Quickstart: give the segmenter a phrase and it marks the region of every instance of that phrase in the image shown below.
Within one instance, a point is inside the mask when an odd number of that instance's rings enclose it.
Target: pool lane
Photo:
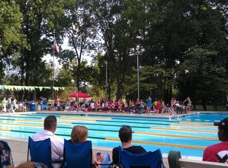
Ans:
[[[162,118],[129,117],[107,116],[63,115],[55,115],[58,120],[58,128],[55,134],[60,136],[66,139],[70,139],[72,127],[76,125],[83,125],[89,128],[89,135],[88,139],[92,140],[93,145],[113,148],[121,144],[118,137],[118,130],[123,125],[128,125],[132,127],[133,132],[133,144],[138,145],[142,145],[146,150],[151,151],[160,148],[163,153],[167,153],[171,150],[180,150],[182,155],[202,156],[203,150],[207,146],[218,142],[217,137],[217,128],[213,127],[211,122],[204,122],[184,120],[180,121],[175,119],[171,120]],[[33,114],[29,115],[22,114],[24,115],[12,115],[8,116],[4,115],[0,115],[0,135],[3,136],[28,139],[28,136],[32,136],[35,132],[43,130],[43,121],[47,114]]]

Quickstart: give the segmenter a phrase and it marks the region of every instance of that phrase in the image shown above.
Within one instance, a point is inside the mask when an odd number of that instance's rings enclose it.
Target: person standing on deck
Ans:
[[[11,98],[13,97],[9,97],[7,101],[8,106],[7,107],[7,112],[8,110],[9,114],[12,109],[12,103]]]
[[[147,111],[150,112],[151,112],[151,106],[152,100],[150,96],[149,96],[147,100]]]
[[[5,112],[6,114],[6,98],[4,97],[1,103],[2,105],[2,112]]]

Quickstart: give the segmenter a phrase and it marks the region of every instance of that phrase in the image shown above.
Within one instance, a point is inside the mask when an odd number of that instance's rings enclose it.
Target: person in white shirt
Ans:
[[[90,106],[92,109],[95,109],[95,106],[94,101],[91,101]]]
[[[50,138],[51,144],[51,148],[52,160],[62,160],[63,158],[63,154],[64,140],[61,138],[55,135],[54,134],[57,128],[57,120],[55,116],[51,115],[50,115],[46,117],[44,121],[44,130],[40,132],[35,133],[32,137],[33,141],[39,141],[44,140],[48,138]],[[59,163],[52,163],[53,168],[60,168],[61,166],[61,164]]]
[[[182,113],[182,107],[179,103],[179,100],[178,102],[177,100],[175,105],[177,114],[180,113]]]
[[[12,102],[13,108],[12,106],[12,111],[14,114],[17,107],[17,101],[15,97]]]
[[[2,112],[5,112],[6,114],[6,106],[7,102],[5,97],[4,97],[1,103],[2,105]]]

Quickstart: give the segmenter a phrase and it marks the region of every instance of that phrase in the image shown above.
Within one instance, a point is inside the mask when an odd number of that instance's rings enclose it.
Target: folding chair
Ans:
[[[68,141],[64,139],[64,160],[63,167],[66,168],[88,168],[92,167],[92,143],[91,141],[87,141],[82,143],[73,144]]]
[[[46,139],[47,140],[37,141],[33,141],[31,137],[29,137],[28,142],[28,148],[27,157],[27,161],[39,162],[44,164],[48,166],[48,168],[53,168],[52,163],[57,163],[62,164],[63,161],[61,160],[52,160],[51,157],[51,145],[50,138]],[[30,155],[31,160],[29,160],[29,153]]]
[[[64,159],[63,168],[89,168],[93,167],[94,164],[92,162],[92,142],[90,141],[86,141],[81,143],[73,144],[68,141],[69,140],[64,140]],[[113,165],[112,163],[108,164],[99,164],[101,168],[106,168]],[[107,163],[108,162],[110,158],[104,157],[107,159]]]
[[[162,155],[160,149],[155,150],[157,151],[151,152],[147,152],[140,154],[134,154],[125,150],[124,151],[120,145],[119,148],[119,154],[120,160],[119,167],[130,168],[134,167],[147,168],[164,168],[164,165],[162,159]]]
[[[14,162],[13,162],[11,150],[7,142],[3,140],[0,140],[0,158],[1,156],[0,165],[1,168],[5,168],[7,166],[14,166]]]

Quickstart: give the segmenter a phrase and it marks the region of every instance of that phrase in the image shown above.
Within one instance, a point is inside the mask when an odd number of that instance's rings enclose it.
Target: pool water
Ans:
[[[132,127],[133,132],[133,145],[141,145],[148,151],[153,151],[159,148],[162,153],[167,153],[171,150],[179,150],[182,155],[195,156],[202,157],[205,147],[219,142],[217,136],[217,127],[213,126],[213,122],[222,120],[223,118],[228,117],[228,114],[218,113],[198,113],[194,115],[186,115],[180,118],[161,118],[138,116],[113,116],[89,114],[88,115],[80,114],[52,114],[57,117],[58,123],[58,127],[55,134],[66,139],[70,139],[71,129],[76,125],[85,125],[89,130],[89,135],[88,139],[92,141],[93,146],[98,146],[112,148],[120,145],[121,144],[118,137],[118,131],[122,125],[128,125]],[[35,132],[43,130],[43,120],[48,114],[36,113],[32,114],[0,115],[0,136],[28,139],[28,136],[32,136]]]

